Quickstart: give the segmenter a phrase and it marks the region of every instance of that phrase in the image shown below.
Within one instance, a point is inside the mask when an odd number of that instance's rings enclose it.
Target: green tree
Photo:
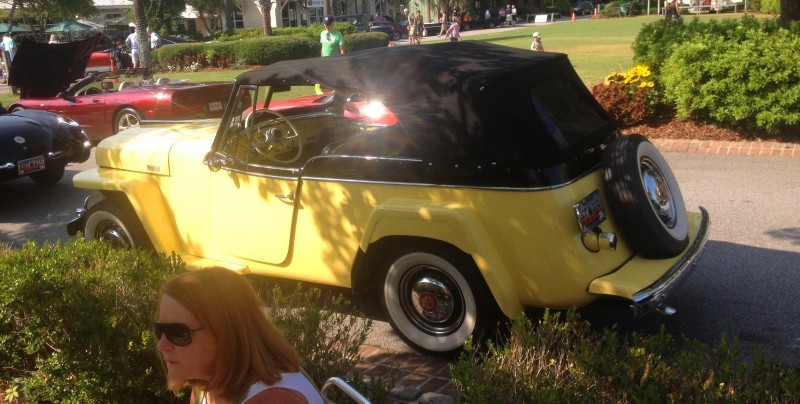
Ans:
[[[86,17],[97,14],[98,11],[94,5],[92,0],[13,0],[11,11],[9,15],[9,22],[14,18],[15,12],[24,17],[29,17],[37,21],[37,26],[31,25],[32,31],[41,33],[45,31],[48,18],[49,19],[74,18],[76,16]]]
[[[222,0],[186,0],[186,4],[192,6],[198,13],[199,18],[197,18],[197,22],[201,25],[204,31],[212,34],[218,30],[218,27],[209,24],[205,16],[213,16],[223,11],[224,5]]]

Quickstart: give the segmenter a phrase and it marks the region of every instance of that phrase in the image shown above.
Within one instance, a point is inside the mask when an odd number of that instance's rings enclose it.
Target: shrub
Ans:
[[[760,6],[760,11],[765,13],[776,14],[780,14],[780,0],[762,0]]]
[[[770,133],[775,133],[784,129],[800,126],[800,73],[797,69],[796,55],[800,54],[800,37],[791,34],[784,29],[776,33],[750,31],[745,39],[731,44],[720,37],[707,37],[703,42],[687,43],[674,51],[665,63],[666,69],[662,75],[666,99],[674,103],[679,116],[713,120],[728,126],[763,129]]]
[[[175,395],[166,391],[166,383],[155,353],[151,332],[156,292],[166,278],[182,269],[182,264],[173,257],[155,256],[141,251],[113,250],[103,244],[74,241],[59,245],[46,245],[39,248],[30,243],[15,251],[7,248],[0,250],[0,364],[0,380],[31,402],[141,403],[177,401]]]
[[[646,65],[638,65],[623,73],[612,73],[602,83],[592,86],[592,93],[601,105],[624,127],[634,126],[643,122],[654,114],[658,101],[657,93],[654,88],[650,70]]]
[[[266,38],[244,40],[236,43],[235,48],[237,63],[247,65],[266,65],[283,60],[300,59],[319,56],[320,43],[305,37],[270,37]]]
[[[163,282],[185,268],[179,259],[136,250],[115,250],[102,243],[79,240],[59,245],[46,245],[40,248],[30,242],[17,251],[0,244],[0,364],[0,386],[7,390],[6,396],[24,402],[58,402],[112,403],[182,402],[186,400],[166,390],[166,380],[158,359],[151,331],[158,289]],[[342,296],[323,295],[318,289],[304,290],[298,289],[287,295],[276,287],[271,296],[264,296],[264,300],[271,303],[273,320],[295,346],[304,360],[303,366],[319,384],[331,376],[346,376],[359,361],[359,350],[372,326],[372,321],[344,314],[350,305]],[[393,384],[391,380],[366,383],[356,377],[350,382],[376,402],[386,402]]]
[[[555,4],[562,16],[563,15],[570,16],[572,13],[572,8],[571,4],[569,0],[555,0]]]
[[[387,34],[380,32],[370,32],[366,33],[362,33],[346,35],[345,38],[345,47],[347,52],[354,52],[360,50],[388,46],[390,39]]]
[[[800,376],[796,370],[767,360],[759,352],[751,364],[746,364],[741,357],[737,339],[723,335],[719,344],[711,350],[697,341],[686,340],[683,348],[676,348],[672,337],[662,329],[655,335],[634,334],[623,339],[615,329],[607,329],[598,334],[592,333],[588,325],[571,310],[564,317],[547,311],[535,327],[528,318],[514,320],[508,342],[501,346],[490,345],[486,351],[478,349],[470,340],[460,358],[450,366],[452,382],[461,392],[461,398],[467,402],[609,402],[622,403],[655,402],[795,402],[800,399]]]

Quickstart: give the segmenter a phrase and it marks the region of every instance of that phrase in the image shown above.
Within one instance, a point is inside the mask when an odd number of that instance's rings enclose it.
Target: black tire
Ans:
[[[383,310],[392,327],[405,342],[418,351],[426,354],[447,357],[452,357],[459,352],[465,341],[470,337],[477,341],[483,341],[490,335],[499,311],[495,302],[471,258],[460,251],[431,243],[417,243],[393,250],[386,258],[381,278],[380,297]]]
[[[464,24],[463,29],[465,31],[470,31],[472,29],[470,24]]]
[[[492,22],[488,22],[490,23],[487,23],[487,27],[490,29],[491,29],[495,28],[496,24]]]
[[[623,237],[628,240],[636,251],[646,258],[666,258],[675,256],[684,250],[688,243],[688,221],[684,201],[676,179],[666,161],[656,147],[645,138],[639,135],[620,136],[614,140],[604,152],[603,165],[606,193],[611,200],[609,208],[621,228]]]
[[[58,166],[54,167],[48,168],[46,170],[37,172],[30,174],[31,180],[38,185],[43,186],[51,186],[55,184],[60,181],[63,176],[65,172],[65,166]]]
[[[115,115],[114,122],[114,132],[115,134],[122,130],[127,129],[134,126],[138,126],[142,119],[142,115],[137,109],[128,107],[122,109]]]
[[[401,37],[401,34],[396,32],[395,31],[392,35],[392,40],[398,41]]]
[[[136,247],[148,249],[154,249],[151,242],[141,223],[127,200],[122,198],[103,199],[91,207],[88,212],[83,233],[86,240],[102,240],[118,248],[127,248]]]
[[[9,109],[10,114],[11,113],[19,111],[21,111],[25,110],[25,108],[21,106],[15,106]]]

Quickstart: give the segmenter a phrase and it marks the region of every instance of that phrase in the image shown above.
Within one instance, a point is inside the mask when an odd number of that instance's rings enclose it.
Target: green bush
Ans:
[[[460,391],[464,402],[539,402],[556,403],[589,402],[638,403],[661,402],[797,402],[800,398],[800,376],[796,370],[767,360],[759,353],[749,365],[741,357],[737,340],[723,336],[719,344],[711,350],[697,341],[686,340],[681,348],[677,348],[671,336],[664,331],[649,336],[634,334],[625,339],[613,328],[596,335],[572,310],[562,320],[560,315],[546,312],[535,327],[528,318],[515,319],[507,343],[501,346],[490,345],[486,351],[477,348],[471,341],[466,344],[464,353],[450,367],[453,383]]]
[[[347,52],[354,52],[360,50],[388,46],[390,39],[387,34],[380,32],[369,32],[365,33],[361,33],[346,35],[345,38],[345,47]]]
[[[269,37],[264,38],[244,40],[237,42],[235,48],[237,63],[245,65],[266,65],[283,60],[300,59],[319,56],[320,43],[305,37]]]
[[[780,14],[780,0],[762,0],[760,6],[760,11],[765,13],[776,14]]]
[[[572,8],[571,4],[569,0],[556,0],[555,5],[558,9],[562,15],[571,16],[573,11]]]
[[[156,356],[151,331],[156,292],[166,278],[182,269],[182,264],[173,257],[157,257],[143,251],[114,250],[102,244],[73,241],[60,245],[46,245],[39,248],[31,243],[13,250],[0,245],[0,364],[0,385],[8,385],[27,400],[33,402],[107,403],[178,402],[174,394],[167,392],[164,376]]]
[[[185,268],[177,257],[156,256],[144,251],[111,249],[106,244],[79,240],[59,245],[46,245],[40,248],[30,243],[15,251],[0,243],[0,387],[23,402],[112,403],[182,402],[186,400],[166,390],[165,376],[158,359],[151,331],[158,289],[163,282]],[[263,296],[270,304],[273,320],[295,346],[304,361],[303,366],[319,385],[331,376],[346,377],[360,360],[359,351],[372,327],[372,321],[346,314],[350,305],[342,296],[323,295],[318,289],[305,290],[298,288],[289,295],[276,288],[271,295]],[[386,402],[393,383],[391,379],[365,383],[354,374],[351,383],[375,402]]]
[[[732,43],[717,37],[707,37],[703,42],[687,43],[676,49],[666,61],[662,76],[665,98],[675,104],[678,116],[717,121],[723,125],[765,130],[769,133],[776,133],[782,130],[800,126],[800,72],[797,68],[797,56],[800,52],[800,37],[791,34],[785,30],[772,34],[752,30],[745,39]]]

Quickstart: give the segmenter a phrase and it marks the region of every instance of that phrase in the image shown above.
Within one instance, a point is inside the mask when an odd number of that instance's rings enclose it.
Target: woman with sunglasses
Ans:
[[[315,386],[300,370],[300,357],[266,317],[261,301],[250,283],[240,275],[223,268],[214,268],[206,270],[184,273],[165,283],[161,288],[154,329],[157,350],[167,372],[168,386],[175,391],[192,386],[192,403],[205,404],[234,403],[250,404],[265,403],[323,403],[322,398]]]

